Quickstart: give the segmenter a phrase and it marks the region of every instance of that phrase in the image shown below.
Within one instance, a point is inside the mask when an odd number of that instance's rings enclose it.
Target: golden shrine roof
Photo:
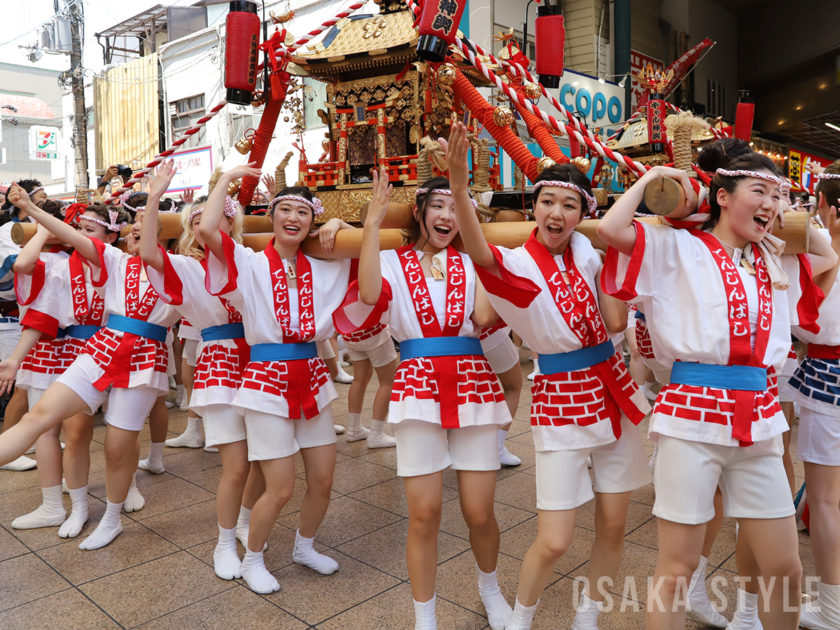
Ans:
[[[621,137],[616,141],[608,143],[608,146],[613,149],[627,149],[639,147],[648,144],[647,121],[643,118],[633,123],[626,129]],[[693,130],[691,140],[693,142],[702,142],[713,140],[714,137],[711,131]],[[669,138],[673,139],[673,131],[666,127],[666,132]]]
[[[315,62],[343,61],[347,56],[381,54],[390,49],[416,44],[418,37],[414,27],[413,15],[409,10],[375,15],[352,16],[341,20],[329,31],[322,41],[310,46],[306,46],[293,57],[293,61],[300,64],[308,64]]]

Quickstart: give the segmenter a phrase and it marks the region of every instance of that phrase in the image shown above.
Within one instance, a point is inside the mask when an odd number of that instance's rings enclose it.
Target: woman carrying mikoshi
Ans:
[[[797,457],[804,465],[810,523],[809,528],[816,572],[819,577],[817,602],[803,605],[800,627],[810,630],[824,630],[840,628],[840,393],[837,386],[840,374],[840,276],[835,268],[819,280],[826,293],[826,298],[819,309],[819,332],[794,326],[793,333],[798,339],[808,344],[806,357],[790,379],[786,392],[801,406],[797,447]],[[837,213],[840,203],[840,161],[836,161],[817,175],[817,205],[820,221],[826,228],[818,231],[831,239],[833,249],[840,254],[840,218]]]
[[[531,422],[536,451],[538,534],[523,561],[515,610],[507,630],[530,629],[541,594],[550,581],[554,565],[572,543],[577,508],[595,498],[596,538],[590,555],[588,581],[574,621],[574,630],[596,630],[600,606],[621,565],[625,525],[631,491],[650,482],[650,473],[638,425],[650,408],[609,337],[625,329],[628,315],[625,303],[600,293],[598,283],[602,260],[587,238],[573,230],[596,203],[588,179],[570,164],[547,167],[534,183],[534,211],[537,227],[524,245],[513,250],[488,245],[469,201],[466,128],[461,124],[452,127],[447,154],[455,205],[463,240],[495,309],[540,357],[540,374],[534,378]],[[586,458],[591,458],[594,482],[590,479]]]
[[[676,229],[634,222],[633,213],[640,203],[647,183],[661,176],[679,179],[685,190],[688,205],[695,197],[684,171],[661,167],[652,168],[611,208],[598,227],[598,235],[610,246],[601,283],[612,295],[633,302],[643,302],[658,360],[672,369],[671,379],[658,396],[650,422],[650,437],[659,442],[655,474],[656,496],[653,512],[658,518],[659,559],[648,599],[648,629],[682,629],[686,612],[680,595],[700,560],[706,524],[714,515],[713,500],[718,484],[722,490],[724,515],[738,519],[740,541],[751,549],[766,590],[762,619],[765,630],[788,630],[797,626],[801,571],[793,503],[782,460],[781,434],[788,428],[777,397],[775,376],[789,353],[791,323],[811,327],[818,314],[800,306],[800,296],[816,296],[810,273],[804,273],[803,282],[790,283],[777,257],[763,240],[779,212],[781,179],[771,159],[753,152],[730,160],[722,150],[708,196],[710,217],[701,230]],[[814,275],[832,268],[837,258],[825,239],[812,232],[810,262]]]
[[[292,560],[325,575],[338,570],[336,561],[313,550],[314,538],[329,506],[336,452],[331,401],[338,397],[324,362],[317,357],[316,341],[329,339],[334,331],[332,316],[347,291],[350,262],[318,260],[305,255],[299,248],[324,208],[306,187],[286,187],[269,205],[275,235],[263,252],[256,252],[234,241],[221,227],[225,219],[226,191],[229,183],[243,176],[259,176],[259,171],[248,164],[222,175],[205,205],[198,232],[204,244],[207,260],[205,281],[208,291],[223,298],[241,314],[245,339],[251,347],[250,363],[245,367],[242,383],[231,404],[244,418],[249,461],[258,462],[265,478],[266,489],[253,508],[245,557],[241,564],[241,576],[253,591],[270,594],[281,588],[264,564],[262,549],[283,507],[291,498],[295,484],[294,453],[301,451],[307,486],[302,505]],[[321,242],[327,252],[331,252],[336,232],[346,225],[334,218],[319,230]]]
[[[450,467],[457,471],[460,500],[478,570],[479,592],[493,630],[503,629],[512,610],[499,590],[496,575],[500,536],[494,513],[494,491],[499,464],[497,440],[499,426],[512,421],[499,382],[482,352],[478,336],[482,327],[492,326],[498,318],[477,278],[470,258],[451,247],[459,228],[447,179],[440,177],[425,182],[418,190],[414,212],[420,240],[395,250],[379,252],[379,227],[387,211],[391,190],[385,171],[374,173],[373,195],[365,222],[357,291],[352,287],[335,321],[344,318],[361,329],[370,320],[386,322],[400,345],[401,359],[391,397],[388,420],[394,427],[399,475],[403,477],[409,508],[407,562],[415,609],[415,629],[436,630],[435,595],[438,533],[441,519],[443,470]]]
[[[207,446],[217,446],[221,455],[223,470],[217,494],[219,537],[214,554],[214,569],[219,578],[230,580],[241,577],[239,560],[236,548],[237,521],[249,472],[262,477],[259,465],[248,462],[245,421],[231,405],[241,384],[243,370],[249,361],[250,350],[245,340],[241,314],[226,299],[209,294],[205,287],[207,263],[202,239],[197,229],[204,207],[204,198],[184,211],[180,255],[169,253],[156,242],[159,197],[165,192],[175,174],[172,162],[165,162],[160,168],[150,187],[140,239],[140,254],[145,264],[149,279],[163,301],[173,306],[183,318],[188,319],[201,332],[202,340],[197,349],[197,363],[190,407],[203,418]],[[230,198],[226,196],[220,230],[236,242],[241,242],[243,219],[241,207]]]
[[[157,397],[169,391],[167,372],[168,354],[166,346],[167,328],[177,321],[178,313],[161,301],[146,277],[139,256],[124,253],[109,244],[126,224],[127,213],[116,206],[107,208],[107,221],[91,208],[80,217],[81,232],[37,207],[14,185],[8,193],[14,204],[21,204],[30,215],[62,241],[72,246],[90,269],[91,283],[104,298],[104,326],[88,340],[83,351],[15,427],[0,436],[0,463],[9,461],[24,452],[38,437],[64,420],[84,411],[92,415],[107,401],[105,446],[107,505],[105,514],[94,532],[79,545],[83,549],[97,549],[110,543],[122,530],[120,513],[131,486],[138,459],[138,435]],[[106,230],[98,237],[89,236],[93,226]],[[75,269],[71,276],[76,283],[85,276]]]

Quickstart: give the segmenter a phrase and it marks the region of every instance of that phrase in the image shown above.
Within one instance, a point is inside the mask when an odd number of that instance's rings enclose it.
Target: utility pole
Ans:
[[[69,5],[68,15],[70,23],[71,35],[71,87],[73,94],[74,111],[73,116],[73,144],[75,151],[75,182],[76,188],[88,188],[89,184],[88,174],[87,137],[87,118],[85,108],[84,85],[84,71],[82,53],[84,18],[83,5],[81,1],[66,0]]]

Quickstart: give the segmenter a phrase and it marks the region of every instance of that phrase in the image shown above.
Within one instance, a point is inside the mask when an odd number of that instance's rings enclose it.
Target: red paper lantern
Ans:
[[[754,116],[755,104],[750,102],[739,102],[737,105],[734,135],[737,138],[749,142],[751,138]]]
[[[564,18],[561,14],[561,9],[559,5],[547,5],[538,7],[535,21],[536,67],[540,82],[545,88],[557,88],[564,71],[564,55],[565,39]]]
[[[227,102],[242,105],[250,105],[252,94],[256,87],[258,59],[257,55],[259,40],[260,20],[257,14],[257,5],[249,0],[237,0],[230,2],[229,11],[226,21],[226,34],[225,85],[227,89]]]
[[[460,22],[467,0],[424,0],[419,25],[420,38],[417,45],[417,53],[420,58],[435,63],[444,61],[449,46],[454,43],[458,30]]]

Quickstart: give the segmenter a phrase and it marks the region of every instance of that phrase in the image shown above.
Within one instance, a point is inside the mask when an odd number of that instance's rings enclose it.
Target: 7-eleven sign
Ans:
[[[30,158],[34,160],[58,160],[60,157],[60,134],[59,129],[53,127],[33,126],[30,130]]]

